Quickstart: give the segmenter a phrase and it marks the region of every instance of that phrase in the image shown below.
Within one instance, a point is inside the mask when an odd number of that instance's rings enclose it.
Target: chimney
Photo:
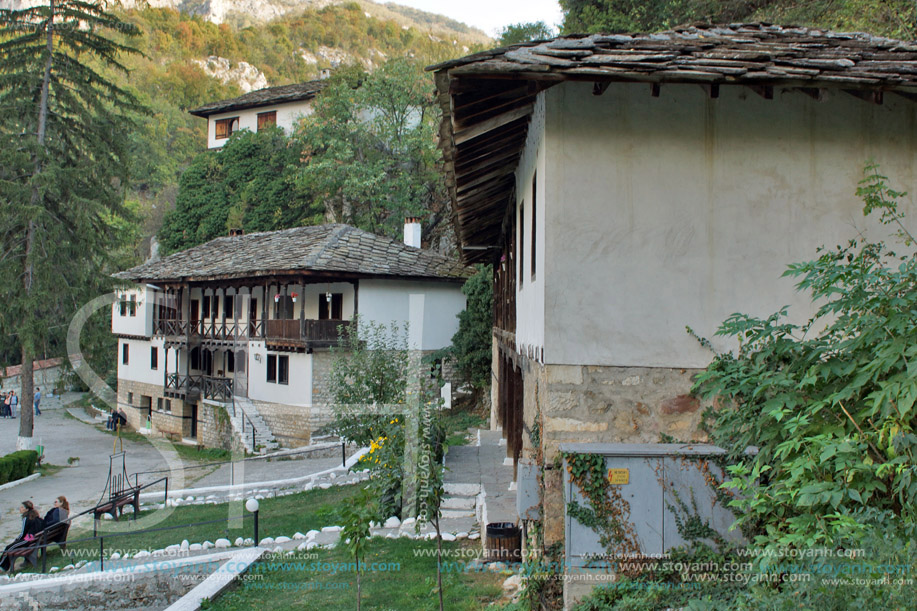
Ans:
[[[416,248],[421,248],[421,226],[419,217],[408,217],[405,219],[404,232],[404,243],[408,246]]]

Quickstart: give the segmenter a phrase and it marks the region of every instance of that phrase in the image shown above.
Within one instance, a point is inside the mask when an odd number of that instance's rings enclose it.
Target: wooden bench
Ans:
[[[23,558],[31,564],[36,569],[40,553],[43,561],[48,546],[55,543],[59,546],[62,552],[66,552],[66,540],[70,527],[70,520],[54,524],[36,534],[34,539],[28,542],[23,541],[16,547],[5,552],[10,562],[9,574],[13,576],[18,558]]]

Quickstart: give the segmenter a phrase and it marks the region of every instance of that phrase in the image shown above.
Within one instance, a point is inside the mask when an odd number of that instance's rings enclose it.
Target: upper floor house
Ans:
[[[209,149],[221,148],[231,135],[238,130],[247,129],[253,132],[269,127],[278,126],[289,134],[300,117],[308,116],[312,111],[312,101],[328,82],[323,79],[301,83],[265,88],[251,92],[235,98],[210,103],[190,111],[192,115],[207,119],[207,140]]]

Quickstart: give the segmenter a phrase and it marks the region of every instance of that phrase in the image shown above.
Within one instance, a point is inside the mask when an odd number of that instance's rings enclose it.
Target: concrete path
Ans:
[[[52,507],[53,501],[58,495],[67,496],[71,506],[71,513],[77,513],[95,505],[104,489],[109,469],[109,457],[113,451],[114,437],[99,430],[95,427],[75,419],[68,414],[65,405],[79,398],[79,393],[69,393],[60,398],[42,398],[42,415],[35,417],[33,443],[45,446],[45,463],[63,466],[61,471],[51,476],[44,476],[12,488],[0,491],[0,542],[11,540],[22,528],[17,509],[23,500],[31,500],[43,515]],[[126,454],[126,466],[129,473],[150,468],[166,468],[165,458],[150,444],[123,440]],[[0,419],[0,456],[15,451],[19,427],[18,414],[15,420]],[[78,465],[67,466],[70,457],[79,458]]]

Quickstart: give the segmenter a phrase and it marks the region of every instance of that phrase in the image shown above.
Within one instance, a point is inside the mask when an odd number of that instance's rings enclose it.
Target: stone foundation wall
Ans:
[[[540,417],[544,473],[544,527],[545,545],[564,539],[564,503],[562,470],[553,468],[562,442],[658,443],[662,433],[683,441],[705,441],[706,435],[698,430],[702,417],[702,405],[688,393],[697,370],[654,368],[551,365],[542,366],[530,363],[526,369],[527,378],[525,385],[525,423],[530,427],[535,415],[529,406],[531,402]],[[530,396],[530,389],[539,391],[536,398]],[[536,375],[528,375],[534,368]]]
[[[119,378],[117,395],[118,407],[123,408],[128,420],[128,426],[135,430],[146,427],[147,410],[140,407],[142,395],[151,396],[151,406],[152,430],[154,435],[189,437],[191,432],[191,406],[180,399],[171,398],[171,413],[157,410],[159,398],[167,399],[163,396],[163,389],[161,385],[155,385]],[[128,400],[131,393],[133,394],[132,401]]]
[[[283,447],[290,448],[308,445],[311,439],[311,434],[314,428],[311,418],[312,408],[307,406],[296,406],[278,403],[257,401],[252,402],[278,442]]]
[[[218,448],[228,450],[232,450],[233,433],[227,410],[224,406],[207,404],[202,402],[198,409],[197,439],[203,445],[210,448]]]

